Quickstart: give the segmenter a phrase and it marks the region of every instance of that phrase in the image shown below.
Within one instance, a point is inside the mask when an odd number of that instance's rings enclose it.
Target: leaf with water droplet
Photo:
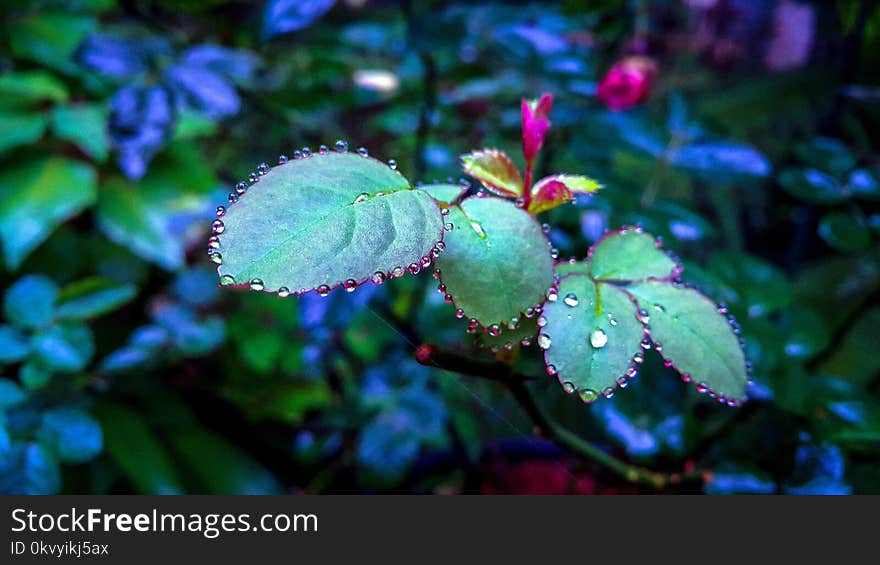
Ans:
[[[469,187],[461,184],[447,183],[434,183],[421,185],[416,188],[426,192],[439,203],[444,204],[450,204],[461,196]]]
[[[674,367],[682,374],[690,375],[694,382],[704,383],[714,392],[730,399],[744,399],[748,380],[745,357],[737,336],[726,317],[718,312],[716,304],[704,295],[693,289],[659,281],[646,281],[627,286],[626,291],[634,297],[641,308],[650,312],[650,329],[652,338],[663,344],[661,355],[672,362]]]
[[[220,237],[223,260],[218,272],[243,282],[259,279],[266,291],[275,292],[282,287],[311,290],[326,285],[329,289],[351,279],[360,284],[379,272],[390,272],[397,266],[418,263],[431,252],[442,236],[442,218],[438,205],[426,192],[413,189],[405,178],[377,160],[352,153],[329,152],[289,162],[268,172],[237,204],[229,207],[223,219],[225,229]]]
[[[487,332],[482,332],[476,339],[476,344],[481,347],[488,349],[504,349],[509,343],[514,347],[521,346],[524,339],[529,343],[534,344],[538,332],[538,328],[536,324],[537,316],[533,316],[530,318],[521,317],[513,329],[510,329],[509,324],[502,327],[501,332],[498,336],[493,336]]]
[[[437,266],[441,271],[441,280],[453,298],[457,308],[462,308],[466,317],[475,318],[485,326],[497,323],[505,325],[513,317],[523,318],[520,313],[544,301],[547,292],[553,281],[553,271],[548,242],[539,225],[528,213],[508,201],[496,198],[480,198],[472,197],[451,208],[447,218],[456,228],[445,236],[446,250],[437,257]]]
[[[553,175],[541,179],[535,183],[531,190],[531,201],[528,209],[530,213],[535,214],[555,208],[572,200],[575,194],[592,194],[602,188],[601,184],[594,180],[584,176],[574,175]]]
[[[567,306],[562,300],[545,303],[543,315],[547,322],[541,331],[552,338],[552,346],[544,352],[546,365],[553,365],[560,379],[574,384],[577,390],[604,391],[618,387],[618,380],[626,374],[633,362],[633,358],[640,350],[640,343],[644,335],[644,329],[635,317],[635,305],[622,289],[607,283],[594,283],[586,274],[576,273],[561,278],[559,285],[559,296],[574,295],[578,297],[578,305],[574,307]]]
[[[680,274],[681,268],[679,264],[659,249],[654,237],[635,228],[625,228],[609,233],[592,246],[588,254],[590,269],[593,277],[597,279],[627,281],[642,280],[650,278],[663,279],[673,279]]]
[[[461,156],[462,170],[478,180],[490,191],[503,196],[518,197],[524,194],[523,180],[517,167],[505,153],[497,149],[482,149]]]
[[[573,262],[569,261],[560,261],[555,264],[554,267],[556,274],[560,278],[570,274],[577,273],[589,275],[590,273],[588,262],[578,261]]]

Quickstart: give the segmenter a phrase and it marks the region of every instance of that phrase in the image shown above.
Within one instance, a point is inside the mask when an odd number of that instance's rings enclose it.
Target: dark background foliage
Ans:
[[[618,458],[663,471],[710,470],[710,481],[665,490],[716,493],[843,493],[880,491],[880,414],[876,328],[880,322],[880,232],[878,137],[880,133],[880,10],[874,1],[801,2],[736,0],[461,3],[360,0],[181,1],[36,0],[4,4],[0,42],[0,234],[4,317],[0,329],[0,493],[541,492],[603,493],[639,491],[603,469],[535,436],[528,418],[499,384],[418,365],[412,350],[427,341],[490,361],[495,357],[539,378],[530,387],[553,417]],[[216,205],[262,161],[343,138],[383,159],[395,158],[409,179],[459,178],[457,156],[475,147],[496,146],[519,158],[519,99],[554,92],[553,126],[538,171],[584,173],[605,183],[603,192],[545,215],[561,257],[580,257],[606,229],[639,222],[685,261],[684,278],[727,306],[739,322],[754,371],[749,403],[738,409],[722,407],[682,382],[651,352],[631,386],[588,407],[563,393],[553,378],[544,376],[535,347],[492,352],[486,338],[468,335],[428,273],[376,287],[297,299],[221,290],[204,246]],[[596,84],[616,59],[643,53],[658,62],[658,79],[645,103],[613,113],[596,97]]]

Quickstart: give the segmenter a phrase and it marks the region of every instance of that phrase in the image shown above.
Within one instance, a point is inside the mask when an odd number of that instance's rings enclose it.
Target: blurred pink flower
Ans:
[[[629,56],[615,63],[598,84],[597,95],[606,105],[610,110],[624,110],[632,107],[647,98],[651,91],[655,79],[658,73],[657,65],[651,58],[643,56]]]

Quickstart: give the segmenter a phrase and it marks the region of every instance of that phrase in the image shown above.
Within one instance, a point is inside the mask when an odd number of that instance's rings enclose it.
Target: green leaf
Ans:
[[[12,51],[16,57],[27,59],[70,74],[76,72],[77,66],[73,59],[74,51],[89,32],[95,30],[95,18],[75,15],[68,12],[46,12],[41,10],[23,18],[17,19],[7,27]]]
[[[130,301],[137,293],[137,288],[131,284],[117,284],[97,276],[67,285],[60,293],[57,305],[56,314],[57,319],[75,319],[79,320],[93,318],[107,313]]]
[[[61,323],[53,326],[47,330],[36,335],[33,344],[35,357],[43,367],[52,372],[67,373],[72,373],[80,371],[85,368],[94,353],[94,343],[91,330],[83,324],[77,323]]]
[[[172,459],[139,412],[120,404],[107,404],[100,405],[96,412],[101,423],[107,452],[139,492],[146,494],[181,494],[183,490],[177,475]]]
[[[517,167],[505,153],[497,149],[482,149],[461,156],[462,170],[478,180],[490,191],[503,196],[518,197],[524,194],[523,180]]]
[[[735,403],[744,399],[748,379],[745,358],[738,339],[726,317],[719,313],[716,305],[705,296],[693,289],[666,282],[646,281],[627,286],[625,290],[636,299],[642,312],[641,317],[648,327],[654,346],[683,376],[696,382],[700,391],[713,393],[724,399]]]
[[[19,380],[26,389],[33,391],[42,389],[50,383],[53,376],[51,372],[40,363],[33,360],[29,360],[20,366],[18,373]]]
[[[819,235],[830,247],[846,252],[851,252],[865,250],[870,246],[871,240],[870,231],[864,217],[860,214],[837,211],[833,211],[824,215],[819,223],[818,230]]]
[[[468,190],[469,186],[460,184],[448,183],[436,183],[432,184],[424,184],[416,186],[418,189],[426,192],[439,203],[448,205],[457,199]]]
[[[635,364],[642,356],[641,343],[645,336],[645,329],[636,317],[636,308],[630,297],[621,289],[608,283],[595,283],[589,276],[577,273],[562,277],[558,287],[558,298],[547,302],[538,325],[542,325],[537,344],[543,349],[548,373],[557,377],[567,393],[577,392],[584,402],[593,402],[600,394],[610,397],[617,386],[635,374]]]
[[[223,258],[218,270],[223,284],[261,282],[251,286],[256,290],[277,291],[283,288],[301,292],[321,288],[321,292],[344,284],[348,290],[379,273],[384,277],[401,275],[411,264],[418,267],[442,239],[442,218],[438,206],[426,192],[413,189],[405,178],[381,162],[352,153],[330,153],[292,161],[272,169],[235,204],[230,206],[222,220],[219,252]]]
[[[0,153],[5,152],[9,149],[23,145],[31,145],[40,139],[45,131],[48,122],[44,115],[35,113],[28,113],[24,114],[0,112]]]
[[[90,415],[76,408],[61,407],[48,410],[43,414],[40,428],[37,432],[37,436],[43,444],[48,446],[57,454],[60,461],[70,463],[81,463],[91,460],[102,450],[103,440],[101,427]]]
[[[590,274],[590,268],[588,263],[584,261],[577,261],[572,258],[572,259],[555,263],[554,267],[557,277],[560,278],[570,274],[577,273],[588,275]]]
[[[109,139],[105,123],[106,119],[105,112],[102,106],[94,104],[88,105],[74,105],[54,108],[52,112],[52,126],[54,134],[59,138],[71,142],[96,161],[101,162],[106,161],[109,151]]]
[[[503,199],[471,197],[451,209],[446,221],[452,223],[453,229],[445,236],[446,251],[437,258],[437,266],[441,271],[440,279],[454,300],[456,308],[462,309],[466,317],[475,319],[485,326],[497,324],[505,325],[514,317],[523,318],[522,313],[543,302],[553,281],[553,266],[548,241],[539,224],[525,211]]]
[[[26,336],[13,327],[6,325],[0,325],[0,364],[9,364],[19,362],[27,356],[30,350],[30,347]]]
[[[820,365],[819,370],[823,373],[845,379],[860,384],[867,385],[875,380],[880,369],[880,356],[873,355],[873,350],[877,342],[877,329],[880,325],[880,307],[873,307],[865,312],[847,331],[841,344],[834,349],[830,357]]]
[[[709,270],[735,291],[735,294],[724,298],[734,305],[741,307],[750,318],[766,315],[786,306],[793,301],[793,290],[785,274],[776,266],[762,258],[742,253],[718,252],[712,254],[707,265]]]
[[[6,167],[0,174],[0,237],[5,254],[6,266],[16,270],[30,252],[46,239],[56,227],[94,202],[96,196],[95,183],[96,177],[94,169],[86,164],[61,157],[55,156],[19,162]]]
[[[25,275],[11,286],[6,292],[4,299],[4,313],[8,321],[21,328],[36,328],[48,325],[53,319],[55,303],[59,292],[56,284],[50,279],[41,275]]]
[[[833,176],[813,168],[790,168],[782,171],[779,175],[779,183],[790,195],[807,202],[817,204],[831,204],[845,202],[850,198],[851,192],[848,187]]]
[[[69,95],[65,84],[49,72],[39,70],[35,71],[14,72],[0,75],[0,99],[4,102],[9,101],[18,106],[39,104],[45,102],[62,103],[67,101]]]
[[[499,335],[493,335],[489,333],[481,333],[477,338],[476,343],[478,347],[487,348],[494,353],[504,350],[509,351],[519,346],[530,346],[535,343],[538,330],[536,321],[538,317],[534,316],[530,318],[518,319],[514,324],[513,320],[500,330]]]
[[[625,227],[618,231],[610,232],[594,244],[588,253],[588,260],[592,276],[599,280],[632,281],[650,279],[671,280],[677,278],[681,272],[681,266],[661,250],[653,237],[637,228]]]

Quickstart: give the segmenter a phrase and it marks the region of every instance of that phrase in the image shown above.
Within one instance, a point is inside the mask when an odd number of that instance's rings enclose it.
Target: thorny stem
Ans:
[[[523,194],[524,202],[523,208],[528,211],[531,199],[531,190],[533,167],[533,162],[527,162],[525,168],[524,195]]]
[[[543,436],[575,454],[601,465],[628,482],[657,489],[688,483],[702,483],[712,479],[709,471],[699,471],[680,473],[662,473],[627,463],[607,453],[547,416],[524,383],[535,378],[514,373],[505,365],[498,363],[490,363],[472,359],[456,353],[440,350],[431,345],[424,344],[416,350],[416,360],[425,365],[434,365],[446,370],[499,382],[505,385]]]

